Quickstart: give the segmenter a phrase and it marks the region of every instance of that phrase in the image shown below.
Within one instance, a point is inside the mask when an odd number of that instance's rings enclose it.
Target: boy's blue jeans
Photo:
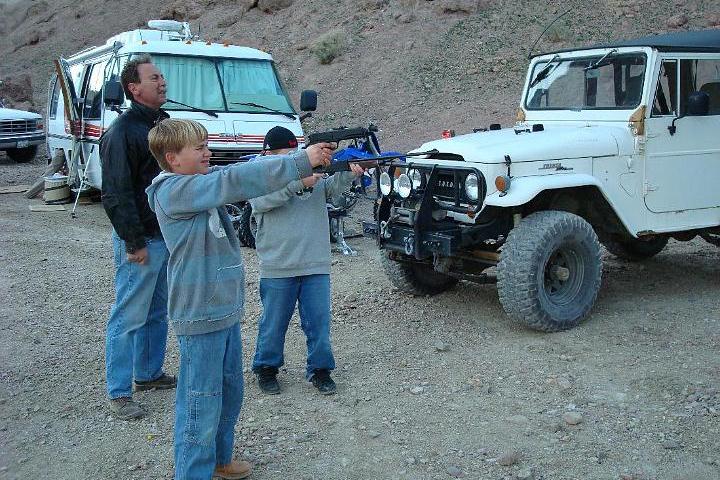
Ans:
[[[307,352],[306,379],[310,379],[316,369],[334,370],[335,366],[330,340],[330,275],[321,274],[282,278],[260,278],[260,295],[263,308],[263,312],[260,320],[255,353],[252,367],[254,371],[262,367],[273,367],[278,368],[284,364],[284,345],[289,323],[297,302],[302,328],[306,336]]]
[[[106,341],[106,371],[107,391],[110,399],[132,396],[132,380],[147,381],[155,380],[163,374],[162,368],[165,356],[168,326],[167,319],[167,265],[169,254],[162,237],[147,238],[148,259],[145,265],[128,262],[124,241],[113,231],[112,235],[115,270],[115,284],[116,298],[107,324]]]
[[[177,335],[180,355],[180,366],[176,396],[174,451],[176,480],[207,480],[211,478],[216,465],[224,465],[231,462],[234,438],[234,427],[240,412],[243,398],[242,350],[240,324],[236,324],[226,329],[206,334]]]

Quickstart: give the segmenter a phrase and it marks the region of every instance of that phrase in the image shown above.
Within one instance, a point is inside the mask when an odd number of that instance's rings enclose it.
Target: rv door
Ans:
[[[62,92],[66,118],[70,122],[72,134],[75,136],[75,131],[76,125],[79,125],[80,115],[76,93],[70,74],[70,70],[68,62],[61,57],[54,61],[55,68],[57,73],[59,85]]]

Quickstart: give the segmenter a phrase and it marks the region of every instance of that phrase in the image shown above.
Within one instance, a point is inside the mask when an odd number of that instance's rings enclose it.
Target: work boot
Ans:
[[[119,420],[132,420],[139,419],[145,416],[146,412],[140,405],[140,404],[134,401],[129,397],[119,397],[121,398],[111,399],[109,403],[110,410]]]
[[[160,390],[170,389],[175,388],[177,384],[177,380],[175,376],[163,373],[161,376],[154,380],[146,381],[135,381],[135,391],[143,391],[155,389]]]
[[[311,379],[312,384],[315,386],[322,395],[331,395],[336,393],[336,386],[335,382],[331,378],[329,370],[322,369],[314,370],[314,373]]]
[[[259,388],[266,394],[273,395],[281,393],[280,387],[276,377],[277,375],[277,368],[271,367],[259,367],[255,372],[257,376]]]
[[[224,465],[217,465],[213,473],[213,479],[232,480],[243,479],[249,476],[252,472],[252,467],[249,462],[243,461],[231,460],[231,463]]]

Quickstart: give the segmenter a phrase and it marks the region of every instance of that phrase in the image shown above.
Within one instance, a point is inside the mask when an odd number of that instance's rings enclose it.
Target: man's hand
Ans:
[[[146,246],[144,248],[137,250],[133,253],[127,253],[127,260],[132,263],[137,263],[141,265],[145,265],[147,261],[148,257],[148,251]]]
[[[302,183],[305,188],[309,188],[314,187],[317,182],[325,175],[321,174],[318,174],[316,173],[309,177],[304,177],[306,178],[301,179]]]
[[[349,165],[350,171],[354,173],[356,177],[359,177],[367,170],[359,164],[357,163],[349,163]]]
[[[326,166],[330,165],[335,145],[330,143],[323,142],[311,145],[312,146],[307,147],[306,152],[311,165],[314,168],[320,166]]]

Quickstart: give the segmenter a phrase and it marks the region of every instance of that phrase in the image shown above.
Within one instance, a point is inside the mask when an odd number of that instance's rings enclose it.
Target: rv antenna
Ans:
[[[537,38],[531,47],[528,53],[528,61],[532,56],[532,51],[539,41],[551,26],[561,18],[567,14],[571,11],[572,11],[572,7],[560,15],[555,18],[542,32]]]

